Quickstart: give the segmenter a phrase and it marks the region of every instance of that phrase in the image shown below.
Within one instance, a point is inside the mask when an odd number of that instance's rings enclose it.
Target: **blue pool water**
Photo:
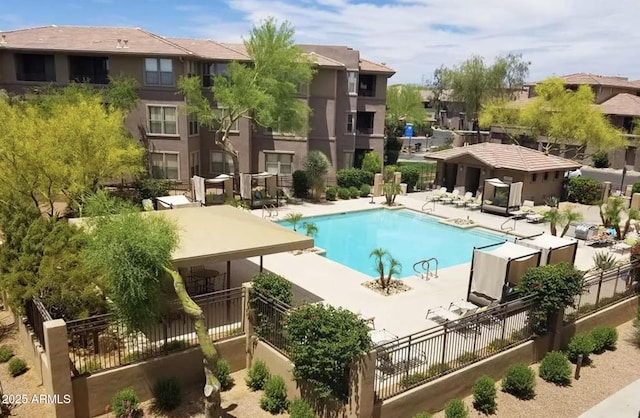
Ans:
[[[439,223],[437,219],[407,210],[389,210],[380,209],[349,213],[305,218],[301,222],[308,221],[315,223],[318,229],[315,239],[315,245],[327,251],[326,257],[353,269],[371,276],[377,276],[373,259],[368,256],[374,248],[382,248],[390,252],[402,265],[402,272],[398,277],[406,277],[414,275],[413,266],[417,261],[433,257],[438,259],[440,269],[472,261],[473,248],[502,242],[506,237],[475,228],[463,229]],[[285,221],[279,221],[282,226],[292,229],[291,225]],[[304,234],[304,229],[298,224],[298,231]]]

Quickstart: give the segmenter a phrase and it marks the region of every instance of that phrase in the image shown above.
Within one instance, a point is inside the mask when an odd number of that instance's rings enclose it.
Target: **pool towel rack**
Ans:
[[[414,271],[427,281],[430,277],[437,278],[438,276],[438,265],[439,263],[437,257],[433,257],[416,262],[413,266]],[[433,272],[431,269],[431,263],[434,262],[435,266],[435,270]]]

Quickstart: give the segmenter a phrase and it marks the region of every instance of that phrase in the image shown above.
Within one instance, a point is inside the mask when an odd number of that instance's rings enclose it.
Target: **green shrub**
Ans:
[[[609,162],[608,153],[605,151],[598,151],[592,155],[592,159],[593,165],[596,168],[605,168],[609,167]]]
[[[602,198],[602,186],[600,182],[594,179],[583,177],[574,177],[569,179],[567,187],[568,196],[571,201],[583,204],[590,205],[597,204]]]
[[[372,185],[374,178],[374,174],[368,171],[360,169],[354,168],[340,169],[336,174],[337,185],[344,188],[355,187],[359,188],[363,184],[367,184]]]
[[[334,201],[337,200],[338,191],[336,187],[328,187],[327,189],[326,187],[325,193],[326,199],[330,201]]]
[[[78,370],[80,374],[90,373],[103,368],[100,361],[97,359],[87,359]]]
[[[594,351],[595,345],[593,337],[588,333],[580,333],[573,336],[570,341],[567,348],[567,354],[569,358],[572,362],[576,362],[580,354],[582,354],[584,363],[588,360],[588,356]]]
[[[271,272],[263,271],[253,276],[252,283],[252,287],[255,291],[268,296],[288,305],[292,304],[293,298],[293,294],[291,282],[281,276]]]
[[[264,385],[264,393],[260,400],[260,407],[264,410],[273,414],[278,414],[287,410],[288,404],[286,393],[286,387],[284,379],[280,376],[271,376]]]
[[[521,399],[532,399],[535,395],[535,374],[533,370],[525,364],[519,363],[511,366],[508,370],[502,382],[502,387],[504,391],[513,395]]]
[[[143,359],[148,356],[149,353],[148,353],[144,351],[134,351],[123,356],[122,359],[121,363],[124,364],[132,363],[137,361]]]
[[[161,411],[170,411],[179,406],[182,400],[182,394],[180,381],[174,376],[160,377],[155,383],[153,387],[154,406]]]
[[[189,343],[183,340],[171,340],[173,341],[169,341],[161,346],[161,350],[167,352],[182,350],[188,348],[189,348]]]
[[[290,415],[290,418],[315,418],[315,414],[313,408],[309,405],[310,404],[301,398],[297,398],[290,402],[288,407],[288,411]]]
[[[469,418],[469,411],[468,409],[462,400],[456,398],[449,401],[445,406],[444,413],[445,411],[445,418]]]
[[[640,193],[640,182],[637,182],[632,185],[632,194],[636,193]]]
[[[430,377],[427,373],[417,372],[403,376],[401,380],[399,381],[399,385],[404,388],[408,388],[421,383],[426,380]]]
[[[420,170],[413,166],[403,166],[401,165],[396,168],[401,174],[401,182],[407,184],[407,191],[413,191],[420,178]]]
[[[507,339],[498,338],[488,343],[490,344],[487,345],[487,350],[491,353],[499,351],[509,346],[512,343]]]
[[[618,337],[617,331],[615,327],[605,326],[597,326],[592,329],[591,333],[594,343],[594,353],[601,353],[607,350],[611,350],[615,349]]]
[[[0,363],[4,363],[8,361],[9,361],[10,358],[14,356],[14,353],[12,348],[8,346],[0,346]]]
[[[351,370],[350,366],[354,360],[370,350],[372,345],[368,326],[362,318],[348,310],[322,304],[306,304],[298,307],[289,313],[285,326],[285,335],[289,344],[289,356],[294,365],[293,374],[296,379],[303,380],[310,384],[314,399],[334,401],[344,403],[348,402]]]
[[[138,407],[139,401],[137,396],[133,388],[129,387],[121,390],[116,393],[112,399],[111,404],[111,410],[115,415],[117,417],[126,417],[135,416]]]
[[[437,376],[442,374],[450,370],[451,366],[447,363],[437,363],[430,366],[427,373],[429,377]]]
[[[293,192],[295,197],[300,198],[307,198],[309,190],[309,185],[306,173],[301,170],[297,170],[292,173]]]
[[[358,187],[353,186],[349,188],[350,198],[355,199],[359,197],[360,195],[360,191]]]
[[[376,152],[372,151],[366,153],[363,159],[362,165],[362,169],[369,172],[374,173],[372,174],[380,173],[382,168],[382,157]]]
[[[459,356],[456,360],[460,365],[472,362],[478,358],[478,357],[475,353],[471,352],[465,352]]]
[[[269,370],[265,362],[261,360],[255,360],[248,371],[245,381],[247,385],[252,391],[261,390],[270,376]]]
[[[338,190],[338,195],[340,199],[345,200],[346,200],[350,199],[351,195],[349,188],[341,187]]]
[[[168,195],[171,187],[171,181],[163,179],[146,178],[141,180],[137,182],[137,187],[140,199],[151,199]]]
[[[9,373],[14,377],[18,376],[26,372],[27,370],[27,366],[26,362],[22,359],[17,357],[14,357],[9,360],[8,365]]]
[[[476,410],[486,414],[492,414],[497,410],[495,381],[491,378],[487,376],[482,376],[476,381],[473,392],[473,405]]]
[[[432,418],[432,415],[426,412],[422,412],[413,416],[412,418]]]
[[[230,389],[233,385],[234,381],[230,374],[230,369],[228,361],[224,359],[219,359],[216,366],[216,376],[220,382],[222,391],[226,391]]]
[[[368,197],[368,196],[371,192],[371,186],[367,184],[362,184],[359,191],[360,193],[360,197]]]
[[[548,382],[563,386],[570,384],[571,380],[571,365],[567,357],[564,353],[555,351],[555,352],[548,352],[540,363],[539,374],[542,379]]]

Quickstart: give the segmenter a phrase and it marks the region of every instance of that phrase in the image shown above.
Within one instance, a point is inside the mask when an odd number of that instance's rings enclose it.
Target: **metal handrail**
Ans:
[[[267,205],[263,205],[262,208],[262,218],[265,218],[265,212],[265,210],[268,214],[268,216],[266,216],[270,218],[272,216],[272,212],[268,206]]]
[[[431,261],[435,261],[435,272],[433,277],[436,278],[438,277],[438,269],[439,263],[437,258],[435,257],[433,257],[428,259],[423,262],[423,266],[426,262],[427,266],[426,273],[427,277],[429,277],[431,265]]]
[[[435,260],[435,272],[433,275],[434,279],[438,277],[438,273],[439,263],[437,257],[431,257],[431,258],[418,261],[413,266],[413,270],[422,277],[423,276],[428,279],[431,273],[431,262]],[[421,267],[422,271],[419,271],[417,268],[418,264]]]
[[[269,207],[271,215],[277,218],[279,216],[278,207],[276,205],[272,204]],[[272,213],[275,211],[275,214]]]
[[[509,218],[502,223],[500,227],[502,231],[509,231],[514,230],[516,229],[516,225],[517,219],[515,216]],[[505,229],[505,225],[512,220],[514,222],[514,226],[512,227],[506,227]]]
[[[421,208],[421,210],[427,212],[429,211],[434,212],[435,210],[436,202],[434,199],[433,201],[429,201],[423,204]],[[429,208],[425,209],[425,207],[431,203],[433,204],[433,208]]]

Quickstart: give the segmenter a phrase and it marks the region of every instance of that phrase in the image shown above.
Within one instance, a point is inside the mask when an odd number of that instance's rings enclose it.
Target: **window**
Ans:
[[[557,180],[558,179],[560,175],[560,171],[556,171],[555,173],[555,177],[553,177]]]
[[[164,179],[179,180],[179,153],[159,152],[151,152],[151,159],[152,177],[155,178]]]
[[[544,181],[547,181],[549,176],[549,173],[547,172],[545,172],[543,178]]]
[[[109,66],[109,61],[107,57],[77,56],[69,56],[69,77],[70,81],[81,82],[86,82],[96,84],[108,84]]]
[[[356,123],[356,132],[359,134],[373,134],[374,130],[374,120],[375,112],[357,112]]]
[[[293,154],[281,153],[265,152],[265,168],[268,173],[275,174],[292,174]]]
[[[362,75],[362,73],[359,77],[358,95],[365,97],[375,97],[375,93],[376,75]]]
[[[199,132],[199,123],[197,117],[197,115],[193,114],[191,114],[187,116],[188,122],[188,134],[191,135],[197,135]]]
[[[177,135],[177,110],[175,106],[148,106],[149,124],[149,133],[157,135]]]
[[[537,178],[537,173],[533,173],[535,174],[532,174],[532,182],[536,182]]]
[[[210,152],[210,174],[234,174],[234,169],[233,160],[232,156],[225,152],[216,150]]]
[[[174,85],[173,75],[172,62],[172,59],[151,58],[145,58],[145,84],[150,85]]]
[[[357,94],[357,90],[358,74],[356,71],[347,71],[348,91],[349,94]]]
[[[220,123],[223,118],[227,117],[228,114],[226,110],[228,109],[219,108],[218,109],[214,109],[214,110],[216,117],[217,122],[215,123]],[[239,122],[240,118],[237,118],[233,123],[229,131],[232,132],[239,132]],[[224,122],[228,122],[228,120]]]
[[[190,153],[189,159],[190,173],[190,177],[192,177],[196,175],[200,175],[200,155],[199,151],[195,151]]]
[[[35,81],[54,82],[56,81],[54,57],[53,55],[32,54],[15,54],[16,64],[16,79],[19,81]]]
[[[345,132],[348,133],[354,133],[355,121],[355,116],[352,112],[347,114],[346,123],[346,127]]]
[[[353,165],[353,152],[349,151],[345,151],[344,154],[344,168],[351,168]]]

